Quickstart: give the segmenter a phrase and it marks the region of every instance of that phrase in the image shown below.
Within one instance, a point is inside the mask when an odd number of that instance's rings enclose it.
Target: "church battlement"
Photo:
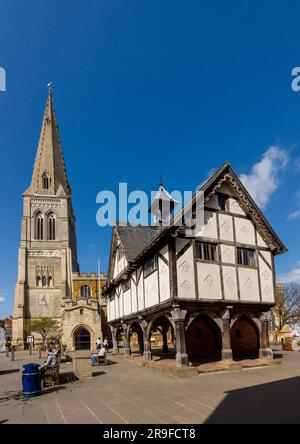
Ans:
[[[90,273],[84,272],[79,273],[77,272],[73,272],[72,277],[73,275],[73,280],[78,279],[99,279],[99,273],[91,272]],[[106,280],[107,278],[105,274],[106,273],[100,272],[100,280]]]

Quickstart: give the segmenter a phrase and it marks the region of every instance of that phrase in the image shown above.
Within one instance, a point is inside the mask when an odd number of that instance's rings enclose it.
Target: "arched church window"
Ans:
[[[45,173],[42,177],[42,183],[43,189],[44,189],[48,190],[50,185],[50,180],[49,176]]]
[[[48,278],[48,287],[53,287],[53,280],[51,275],[49,275]]]
[[[38,275],[37,274],[36,281],[36,287],[41,287],[41,277]]]
[[[47,277],[44,275],[43,274],[42,281],[42,287],[46,287],[47,285]]]
[[[87,299],[91,297],[91,287],[88,285],[83,285],[81,288],[81,297]]]
[[[44,236],[44,218],[42,213],[40,212],[36,214],[35,219],[35,239],[38,240],[43,240]]]
[[[48,216],[48,240],[55,240],[56,236],[56,219],[54,214],[52,213],[51,212]]]

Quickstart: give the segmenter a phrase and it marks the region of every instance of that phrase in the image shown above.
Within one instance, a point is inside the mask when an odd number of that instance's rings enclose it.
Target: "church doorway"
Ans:
[[[75,343],[75,350],[90,350],[91,340],[89,331],[85,328],[84,327],[80,327],[75,333],[74,335]]]

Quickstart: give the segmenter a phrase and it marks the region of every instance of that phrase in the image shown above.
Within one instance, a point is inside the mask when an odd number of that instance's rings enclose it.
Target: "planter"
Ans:
[[[285,343],[282,345],[282,349],[285,351],[299,351],[300,349],[299,345],[297,344],[298,340],[296,340],[294,341],[289,343]]]

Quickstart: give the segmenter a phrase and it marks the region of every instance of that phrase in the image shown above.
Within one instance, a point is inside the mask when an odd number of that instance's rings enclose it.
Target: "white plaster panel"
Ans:
[[[177,271],[178,293],[178,297],[183,298],[196,298],[195,289],[195,282],[194,267],[194,263],[193,246],[191,245],[185,252],[177,261]]]
[[[119,300],[119,311],[120,317],[121,319],[124,315],[124,297],[123,292],[122,290]]]
[[[144,295],[143,278],[143,269],[141,272],[140,278],[137,289],[138,289],[138,311],[140,311],[144,309]],[[139,275],[140,271],[139,269],[137,275]]]
[[[169,271],[169,267],[160,257],[159,260],[159,275],[160,295],[160,300],[161,302],[166,300],[170,298],[170,292]]]
[[[202,263],[203,262],[197,262],[197,271],[199,294],[199,299],[222,299],[221,285],[220,278],[220,269],[219,265]]]
[[[116,319],[116,295],[112,301],[112,306],[111,315],[113,320]]]
[[[131,293],[130,289],[123,293],[124,307],[124,316],[131,314]]]
[[[223,275],[224,291],[225,299],[230,300],[237,300],[238,298],[237,281],[236,275],[236,271],[235,267],[227,266],[223,266],[222,269]]]
[[[260,301],[259,291],[258,278],[258,273],[256,269],[251,269],[247,268],[239,267],[238,272],[240,288],[240,297],[242,301]]]
[[[166,246],[164,247],[160,250],[160,253],[168,262],[169,258],[169,252],[168,245],[164,245]]]
[[[158,290],[158,274],[157,272],[153,272],[153,273],[146,278],[145,278],[144,282],[145,290],[145,308],[146,308],[150,307],[159,303]]]
[[[132,307],[132,311],[134,314],[137,310],[138,312],[137,303],[137,291],[135,283],[134,283],[132,279],[131,284],[131,295]]]
[[[266,242],[264,241],[259,232],[257,232],[257,242],[258,246],[267,248],[268,246]]]
[[[266,264],[260,256],[259,259],[259,263],[260,279],[261,283],[262,301],[265,302],[274,302],[275,300],[273,281],[273,275],[272,271]]]
[[[272,257],[271,252],[265,251],[260,251],[260,254],[265,258],[267,262],[270,266],[272,268],[273,268],[272,259]]]
[[[120,318],[120,312],[119,307],[120,309],[120,297],[116,295],[115,300],[115,307],[116,319]]]
[[[235,254],[235,248],[236,247],[232,246],[221,244],[221,258],[223,263],[235,264],[236,263]]]
[[[255,231],[253,223],[249,220],[243,218],[235,217],[236,239],[237,242],[239,243],[251,245],[255,245]]]
[[[239,201],[237,199],[230,197],[229,200],[229,211],[232,213],[239,214],[245,216],[246,214],[245,212],[240,205]]]
[[[128,264],[126,259],[124,255],[119,261],[118,258],[118,248],[115,254],[115,263],[113,275],[114,278],[120,274],[127,266]]]
[[[234,240],[233,225],[232,217],[228,215],[220,214],[219,215],[219,222],[220,234],[220,238],[221,240],[232,241]]]
[[[201,231],[202,232],[197,233],[197,235],[209,238],[218,239],[217,225],[216,214],[217,213],[213,212],[205,210],[204,213],[204,225]]]

